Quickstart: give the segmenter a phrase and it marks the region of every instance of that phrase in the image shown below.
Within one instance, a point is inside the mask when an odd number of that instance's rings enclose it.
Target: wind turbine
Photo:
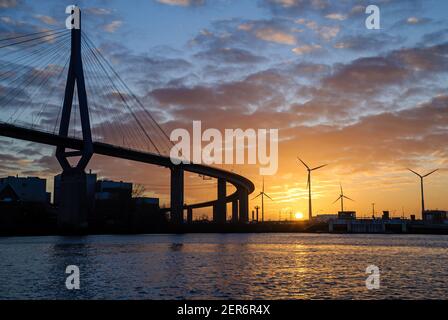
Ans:
[[[308,172],[307,185],[307,186],[309,193],[309,221],[311,221],[312,217],[312,207],[311,188],[311,172],[327,166],[327,164],[319,166],[314,168],[310,168],[306,163],[299,158],[298,159],[306,168]]]
[[[421,197],[422,215],[422,219],[425,210],[424,197],[424,188],[423,179],[428,176],[437,171],[439,169],[436,169],[424,175],[420,175],[420,174],[408,168],[408,170],[415,174],[416,175],[420,178],[421,186]]]
[[[333,203],[333,204],[340,200],[341,200],[341,212],[344,212],[344,203],[343,205],[344,198],[349,200],[354,201],[354,200],[348,197],[343,194],[343,190],[342,185],[340,185],[340,189],[341,191],[340,195]]]
[[[253,200],[257,198],[261,195],[262,203],[261,210],[262,208],[262,222],[264,222],[264,196],[268,197],[269,199],[273,201],[273,199],[268,195],[264,192],[264,178],[263,176],[262,190],[259,194],[252,199]],[[257,211],[258,213],[258,210]]]

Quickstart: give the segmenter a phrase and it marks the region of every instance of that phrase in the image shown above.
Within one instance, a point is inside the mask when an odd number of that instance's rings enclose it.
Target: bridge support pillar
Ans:
[[[248,191],[245,189],[240,189],[239,192],[239,221],[244,223],[249,221],[249,217],[248,198]]]
[[[218,207],[216,203],[212,205],[212,212],[213,222],[216,223],[218,222],[218,211],[217,209]]]
[[[171,168],[171,222],[179,224],[183,223],[184,218],[183,216],[184,194],[184,169],[178,165]]]
[[[238,209],[238,200],[236,199],[232,201],[232,223],[238,223],[238,218],[239,214]]]
[[[76,233],[84,230],[88,228],[87,217],[90,208],[88,207],[87,186],[87,177],[84,171],[75,169],[64,171],[61,176],[61,186],[60,184],[61,192],[60,205],[58,215],[58,227],[65,232]]]
[[[217,193],[217,202],[215,206],[213,211],[214,213],[213,217],[213,221],[216,223],[225,223],[226,221],[226,180],[222,178],[218,178]]]
[[[187,223],[190,224],[193,222],[193,208],[189,207],[187,209]]]
[[[77,232],[87,228],[87,215],[89,209],[87,203],[87,179],[85,170],[93,154],[93,147],[87,95],[86,90],[81,51],[81,14],[79,10],[79,28],[73,28],[71,31],[71,49],[70,62],[68,71],[59,129],[59,136],[68,137],[70,122],[73,106],[74,93],[76,85],[79,106],[79,110],[83,141],[82,149],[78,151],[67,151],[66,147],[62,145],[58,145],[56,149],[56,157],[63,170],[61,178],[61,199],[58,217],[58,224],[63,232]],[[74,166],[68,160],[72,157],[80,157]],[[72,14],[75,14],[75,8],[72,8]]]

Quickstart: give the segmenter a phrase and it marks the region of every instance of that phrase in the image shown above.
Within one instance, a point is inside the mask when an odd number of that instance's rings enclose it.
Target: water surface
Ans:
[[[144,235],[69,237],[20,237],[0,238],[0,299],[18,298],[23,299],[448,299],[448,236],[420,235],[346,235],[314,234],[189,234],[185,235]],[[68,265],[77,265],[80,269],[80,290],[67,290],[65,286],[65,270]],[[380,290],[367,290],[365,284],[367,266],[372,264],[381,268]]]

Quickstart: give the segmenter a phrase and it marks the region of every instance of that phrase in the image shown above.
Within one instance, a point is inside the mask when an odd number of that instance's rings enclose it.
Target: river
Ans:
[[[111,235],[76,237],[10,237],[0,238],[0,299],[448,299],[448,236],[422,235],[344,235],[322,234],[186,234],[182,235]],[[74,265],[79,268],[80,290],[68,290],[65,283],[68,276],[65,272],[68,265]],[[366,288],[366,268],[371,265],[377,266],[379,270],[379,289]]]

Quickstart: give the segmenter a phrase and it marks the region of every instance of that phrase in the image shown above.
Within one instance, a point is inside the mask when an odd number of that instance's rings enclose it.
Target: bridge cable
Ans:
[[[40,92],[42,88],[46,87],[48,82],[53,76],[52,72],[47,70],[48,66],[46,66],[40,71],[36,72],[34,79],[38,79],[42,75],[44,75],[41,82],[33,92],[29,97],[29,100],[23,100],[22,102],[16,110],[14,114],[15,114],[20,110],[15,119],[12,123],[16,123],[17,121],[22,115],[26,109],[30,108],[33,104],[34,98],[36,94]],[[50,61],[53,61],[53,58],[58,59],[53,62],[59,62],[61,50],[57,50],[53,55],[49,57]],[[23,107],[26,102],[28,102],[27,107]],[[14,115],[11,115],[10,119],[12,119]],[[29,84],[35,81],[33,80]],[[67,43],[64,45],[67,46]]]
[[[19,65],[19,62],[23,67],[23,62],[27,59],[33,56],[38,53],[39,53],[39,57],[43,56],[43,51],[51,49],[51,46],[47,47],[46,49],[42,49],[38,47],[40,45],[45,43],[43,42],[37,45],[36,44],[36,49],[34,51],[28,52],[25,50],[21,50],[26,54],[20,55],[19,55],[10,61],[0,60],[1,63],[2,61],[2,66],[5,67],[11,65]],[[55,37],[54,39],[62,38],[64,37],[68,37],[68,35],[67,34],[63,34]],[[11,71],[8,71],[1,74],[0,73],[0,77],[4,76],[5,75]],[[8,53],[18,53],[12,51]],[[13,70],[16,71],[18,70]]]
[[[87,57],[89,62],[92,63],[93,68],[96,73],[96,77],[97,83],[98,88],[103,88],[101,89],[106,90],[104,94],[102,94],[106,100],[106,102],[113,108],[107,109],[111,112],[112,120],[121,128],[123,129],[122,122],[117,115],[116,110],[114,107],[115,102],[111,98],[113,90],[107,91],[107,89],[112,87],[106,82],[101,84],[101,80],[100,76],[101,70],[98,65],[95,59],[89,50],[87,48],[87,53],[86,57]],[[109,130],[110,126],[106,123],[105,124],[107,129],[115,134],[118,138],[117,140],[120,141],[120,137],[117,136],[118,132],[117,130]],[[138,136],[135,136],[130,139],[132,141],[139,141]],[[122,129],[123,131],[128,133],[131,132],[130,130]],[[95,94],[100,96],[101,94]],[[99,113],[102,115],[102,112]]]
[[[4,105],[9,105],[13,100],[17,98],[19,94],[23,92],[23,88],[27,88],[29,84],[30,85],[41,75],[43,71],[38,69],[43,69],[47,67],[48,62],[52,61],[60,52],[59,49],[68,43],[61,43],[63,44],[53,49],[53,52],[45,57],[44,63],[33,68],[31,71],[34,71],[34,74],[21,83],[13,89],[11,93],[6,95],[0,99],[1,101],[5,102]],[[39,88],[43,86],[46,82],[45,79],[51,75],[49,73],[44,79],[44,81],[40,83]],[[19,109],[16,108],[15,112],[11,115],[9,119],[13,120],[12,119]],[[21,78],[25,78],[29,74],[24,74]],[[22,100],[22,105],[24,102]]]
[[[106,93],[108,98],[112,96],[116,93],[117,93],[125,104],[125,105],[129,105],[128,104],[125,100],[124,95],[123,97],[122,93],[120,97],[120,90],[115,86],[113,81],[111,80],[110,76],[107,72],[103,65],[100,65],[99,61],[95,56],[94,58],[94,62],[99,66],[106,78],[109,78],[109,81],[105,83],[107,90],[107,88],[111,89],[110,93]],[[137,134],[135,141],[139,141],[139,137]],[[141,129],[143,133],[145,133],[144,128],[139,128]],[[157,146],[153,143],[154,148],[157,150]],[[94,54],[94,51],[90,50],[89,53]],[[116,104],[113,101],[112,105]],[[159,150],[158,153],[160,154]]]
[[[56,32],[52,34],[45,35],[38,37],[30,39],[28,39],[13,43],[0,46],[0,50],[1,49],[21,44],[26,43],[40,39],[41,39],[55,35],[65,32],[67,31],[65,30],[61,30],[63,31]]]
[[[42,104],[42,106],[32,124],[31,128],[33,129],[35,125],[36,125],[40,122],[42,114],[46,111],[47,108],[50,103],[50,98],[52,98],[56,88],[57,88],[57,85],[61,82],[63,74],[65,74],[65,71],[68,66],[70,60],[70,56],[68,56],[64,65],[60,71],[58,76],[56,80],[56,85],[53,85],[51,90],[48,96],[49,98],[46,102]]]
[[[17,79],[20,75],[20,71],[28,69],[30,65],[41,61],[42,57],[44,57],[51,53],[58,44],[64,43],[68,39],[68,35],[62,35],[55,43],[53,46],[49,46],[43,49],[39,48],[24,55],[18,57],[4,64],[2,63],[3,67],[11,66],[12,69],[4,72],[0,74],[0,79],[7,75],[11,73],[17,74]]]
[[[90,51],[91,51],[103,70],[107,75],[109,79],[109,80],[112,84],[120,97],[120,98],[130,112],[136,122],[146,137],[154,147],[159,155],[161,154],[160,151],[156,145],[146,131],[140,121],[135,115],[120,91],[116,86],[107,72],[104,66],[97,56],[94,50],[89,46]],[[87,45],[89,45],[87,41]]]
[[[16,92],[12,99],[8,100],[7,100],[9,104],[15,96],[16,98],[18,94],[19,94],[21,89],[26,87],[26,85],[32,82],[37,75],[37,73],[35,73],[32,77],[27,80],[25,80],[27,75],[28,75],[26,71],[23,75],[18,74],[17,78],[15,78],[12,82],[8,84],[10,88],[14,84],[19,80],[24,80],[24,81],[18,85],[13,87],[13,89],[11,93],[12,95],[12,92]],[[47,53],[45,54],[46,58],[52,58],[55,53],[57,53],[59,48],[63,46],[67,44],[63,42],[62,40],[58,45],[58,46],[53,48]],[[44,67],[41,65],[37,65],[37,69],[36,67],[26,66],[25,68],[29,72]],[[4,100],[10,96],[8,94],[0,98],[0,101],[6,101]],[[41,60],[41,57],[38,57],[38,60]]]
[[[101,84],[101,80],[100,76],[101,70],[98,65],[91,52],[87,50],[86,58],[86,62],[90,67],[96,76],[92,77],[95,83],[96,87],[105,89],[107,91],[103,94],[99,94],[95,88],[94,95],[99,97],[102,95],[112,107],[114,106],[115,102],[111,100],[112,93],[114,90],[106,81],[106,83]],[[122,120],[119,119],[116,112],[114,112],[116,108],[112,108],[107,111],[112,111],[111,114],[113,121],[121,128],[123,128],[121,124],[122,124]],[[119,132],[113,129],[109,130],[109,125],[105,121],[103,117],[103,112],[100,112],[101,121],[104,123],[110,132],[117,134]],[[138,136],[134,136],[129,139],[131,141],[139,141]],[[128,133],[133,131],[124,129],[123,131]],[[108,92],[107,89],[112,88],[112,91]],[[81,44],[84,46],[84,43]]]
[[[99,50],[95,50],[101,58],[106,64],[116,77],[128,93],[137,103],[147,116],[151,119],[152,123],[156,125],[159,131],[156,130],[156,132],[162,133],[164,137],[169,143],[169,148],[171,148],[173,144],[169,137],[163,129],[154,118],[151,114],[144,106],[138,98],[129,87],[123,80],[118,73],[109,62],[102,54]],[[82,34],[84,34],[86,38],[88,43],[90,43],[90,46],[95,47],[92,41],[85,33]]]
[[[43,31],[27,34],[14,37],[0,39],[0,42],[13,40],[21,38],[28,37],[34,35],[45,33],[49,33],[52,32],[66,30],[64,29],[52,29],[54,30],[49,30]]]

